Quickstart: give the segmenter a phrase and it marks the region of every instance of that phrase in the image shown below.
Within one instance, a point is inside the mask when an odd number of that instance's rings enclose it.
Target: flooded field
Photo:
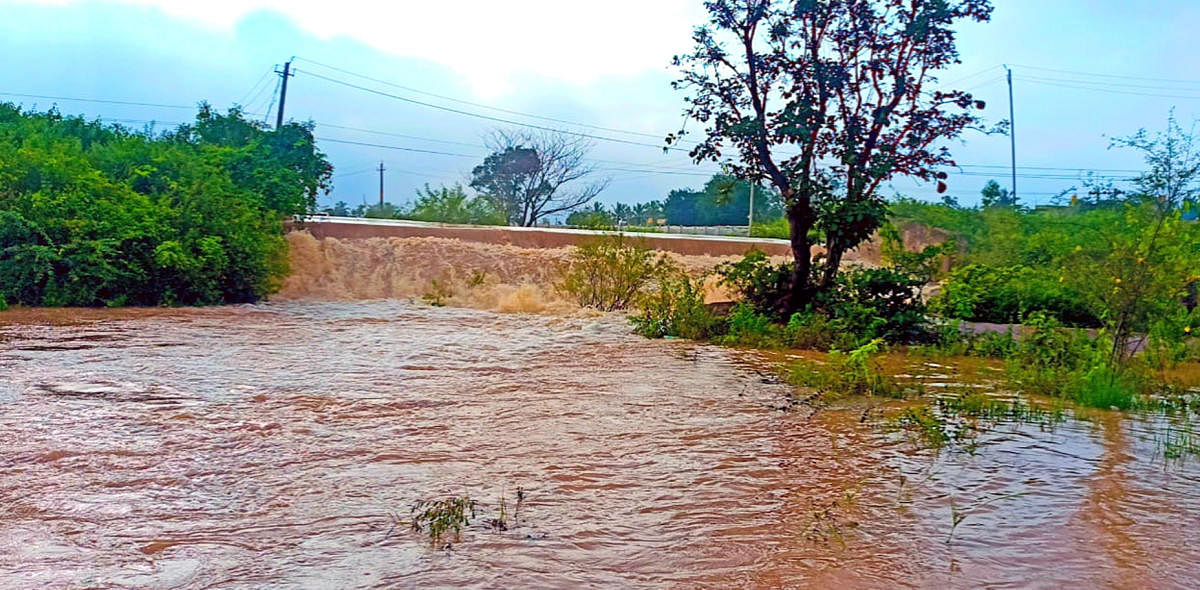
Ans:
[[[192,310],[13,310],[0,317],[0,588],[370,588],[413,587],[547,588],[914,587],[1197,587],[1200,580],[1200,461],[1163,452],[1170,419],[1095,412],[1051,426],[1004,424],[980,437],[972,452],[950,448],[935,453],[870,423],[859,410],[785,411],[788,392],[762,359],[749,353],[679,341],[651,341],[632,336],[621,317],[560,317],[421,306],[395,301],[288,303]],[[478,502],[478,516],[457,540],[436,546],[406,523],[413,502],[465,494]],[[505,499],[507,530],[488,525]]]

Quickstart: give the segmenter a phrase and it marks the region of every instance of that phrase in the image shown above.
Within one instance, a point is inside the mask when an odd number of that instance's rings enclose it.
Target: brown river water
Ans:
[[[780,409],[789,391],[754,354],[682,341],[651,341],[632,336],[622,318],[509,314],[380,300],[351,302],[289,302],[209,309],[8,311],[0,324],[0,588],[454,588],[1029,587],[1194,588],[1200,585],[1200,470],[1195,462],[1164,459],[1159,442],[1166,420],[1099,412],[1048,428],[1008,424],[982,436],[977,453],[920,450],[900,435],[861,422],[859,410],[811,412]],[[479,502],[479,516],[450,547],[437,547],[403,523],[414,501],[467,494]],[[509,529],[489,528],[503,495],[508,502]],[[517,487],[525,499],[513,519]]]

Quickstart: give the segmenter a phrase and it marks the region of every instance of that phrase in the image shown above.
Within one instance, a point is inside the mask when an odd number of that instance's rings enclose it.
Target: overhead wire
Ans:
[[[686,152],[687,150],[661,145],[609,137],[563,129],[559,129],[472,112],[409,98],[326,76],[309,71],[296,70],[296,72],[321,79],[336,84],[408,103],[490,121],[564,134],[601,141],[648,147],[670,151],[677,151]]]
[[[619,129],[586,123],[513,110],[465,100],[426,91],[380,79],[298,56],[295,59],[352,76],[410,92],[456,103],[529,118],[543,121],[559,123],[603,131],[660,139],[665,136],[645,132]]]

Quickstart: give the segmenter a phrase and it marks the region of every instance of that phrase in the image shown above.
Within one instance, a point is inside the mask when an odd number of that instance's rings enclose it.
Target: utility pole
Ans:
[[[288,84],[288,78],[294,76],[290,69],[291,60],[285,62],[282,72],[277,68],[276,73],[282,77],[279,107],[277,113],[276,131],[282,126],[284,119],[285,104]]]
[[[1017,184],[1016,161],[1015,130],[1015,119],[1014,110],[1012,70],[1006,66],[1008,89],[1009,93],[1010,111],[1010,133],[1011,155],[1011,167],[1012,181],[1011,198],[1014,204],[1017,199]]]
[[[748,237],[752,236],[753,215],[754,209],[755,183],[753,180],[750,184],[749,195],[749,203],[748,226]]]
[[[379,203],[381,207],[384,203],[384,174],[385,170],[384,163],[381,161],[378,168],[379,176]]]

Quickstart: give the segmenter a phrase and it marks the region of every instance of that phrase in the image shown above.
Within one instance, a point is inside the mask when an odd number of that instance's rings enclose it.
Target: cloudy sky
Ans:
[[[296,76],[289,81],[286,116],[316,121],[321,147],[336,165],[335,190],[323,202],[376,200],[378,176],[371,169],[384,161],[388,201],[407,202],[419,185],[462,182],[485,154],[481,137],[505,120],[601,135],[592,156],[612,184],[600,200],[631,203],[664,197],[671,188],[701,186],[713,166],[692,166],[683,154],[663,155],[660,138],[681,125],[682,95],[670,89],[670,56],[689,50],[691,28],[705,18],[700,0],[609,0],[600,3],[547,0],[338,1],[228,0],[191,1],[135,0],[113,2],[0,0],[0,99],[141,126],[152,120],[161,126],[189,120],[201,99],[223,108],[236,103],[273,122],[277,80],[273,68],[295,55]],[[992,23],[962,27],[960,43],[964,63],[941,76],[943,81],[974,92],[989,103],[984,115],[994,122],[1008,117],[1003,63],[1014,70],[1020,195],[1026,203],[1047,202],[1056,192],[1077,185],[1086,171],[1121,179],[1140,166],[1138,154],[1109,150],[1107,137],[1162,127],[1172,106],[1185,123],[1200,117],[1200,54],[1193,39],[1200,28],[1200,3],[1193,0],[998,0]],[[950,145],[963,170],[951,172],[951,192],[965,203],[978,202],[978,190],[991,176],[1008,186],[1008,138],[970,134]],[[890,190],[924,199],[936,199],[933,187],[899,178]],[[391,95],[386,96],[332,82],[329,78]]]

